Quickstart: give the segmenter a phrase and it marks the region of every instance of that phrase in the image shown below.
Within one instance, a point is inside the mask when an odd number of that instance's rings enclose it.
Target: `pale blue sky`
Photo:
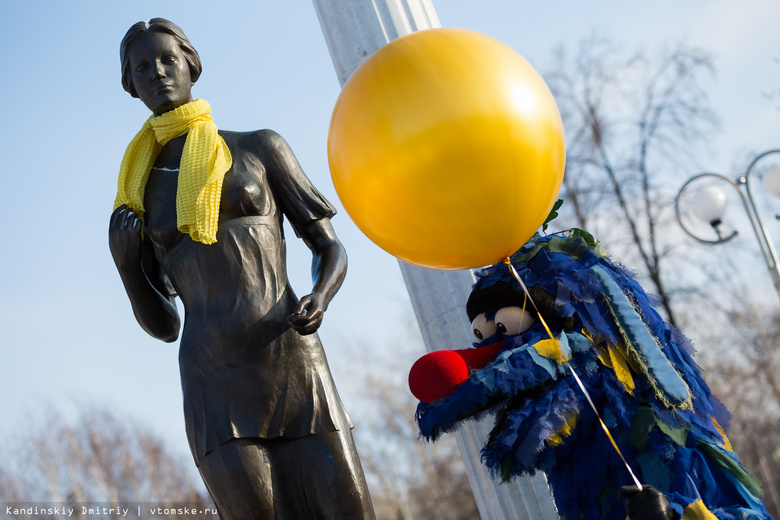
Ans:
[[[328,172],[326,148],[329,117],[340,88],[312,4],[307,0],[205,2],[201,0],[109,2],[27,0],[1,3],[0,97],[5,103],[0,149],[4,162],[0,192],[0,221],[3,225],[0,265],[0,437],[13,431],[26,412],[81,403],[111,406],[152,426],[182,452],[186,452],[176,347],[153,340],[137,326],[107,248],[107,223],[115,193],[117,169],[125,147],[148,115],[147,108],[121,90],[118,45],[130,24],[161,15],[180,25],[201,54],[205,70],[193,93],[210,101],[217,125],[229,130],[275,129],[288,140],[303,166],[318,187],[340,208]],[[714,52],[718,73],[709,90],[714,107],[722,119],[723,130],[712,143],[712,153],[701,157],[701,169],[731,173],[731,164],[743,164],[750,153],[780,145],[780,112],[762,94],[780,87],[780,37],[776,29],[780,8],[777,0],[632,2],[623,0],[525,2],[517,0],[442,0],[434,2],[442,25],[478,30],[506,42],[543,72],[557,44],[571,47],[597,29],[627,48],[684,41]],[[327,313],[321,335],[346,404],[355,401],[356,388],[345,380],[355,349],[364,349],[364,357],[384,356],[394,343],[406,341],[411,310],[395,260],[366,240],[342,210],[333,222],[351,257],[347,282]],[[310,255],[290,233],[289,262],[293,283],[299,295],[308,291]]]

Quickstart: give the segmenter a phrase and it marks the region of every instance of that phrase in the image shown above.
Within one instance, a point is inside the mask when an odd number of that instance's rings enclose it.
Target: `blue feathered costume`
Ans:
[[[570,520],[626,519],[626,511],[618,490],[633,481],[570,371],[578,374],[625,459],[642,484],[654,486],[665,495],[674,511],[683,518],[768,519],[757,480],[744,469],[733,452],[724,431],[729,414],[710,391],[692,357],[691,342],[658,315],[650,298],[626,269],[610,261],[588,233],[576,230],[532,239],[510,259],[531,294],[554,338],[550,338],[544,323],[537,321],[518,335],[508,335],[489,327],[506,302],[506,287],[515,294],[517,306],[536,314],[506,265],[498,264],[480,272],[469,305],[493,334],[474,346],[499,345],[496,356],[480,368],[469,367],[468,376],[449,394],[418,406],[417,417],[422,436],[431,441],[456,428],[461,421],[490,412],[497,418],[482,453],[483,463],[504,480],[539,470],[545,471],[560,516]]]

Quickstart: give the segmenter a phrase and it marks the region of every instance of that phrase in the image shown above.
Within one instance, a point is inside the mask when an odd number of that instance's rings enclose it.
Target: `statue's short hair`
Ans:
[[[202,71],[202,66],[200,58],[197,52],[181,29],[175,24],[163,18],[154,18],[146,22],[137,22],[126,33],[120,45],[120,53],[122,77],[122,87],[133,97],[139,97],[131,79],[129,57],[130,48],[135,41],[147,34],[157,32],[171,35],[177,42],[184,55],[189,67],[192,83],[196,82]]]

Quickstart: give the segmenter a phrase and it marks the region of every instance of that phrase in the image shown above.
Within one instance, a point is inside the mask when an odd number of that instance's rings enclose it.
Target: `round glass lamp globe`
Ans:
[[[772,195],[776,196],[780,196],[780,163],[774,165],[765,171],[763,180],[766,191]]]
[[[727,199],[725,193],[718,186],[709,186],[697,192],[691,199],[691,206],[694,213],[698,218],[711,224],[719,222],[722,218],[725,212]]]

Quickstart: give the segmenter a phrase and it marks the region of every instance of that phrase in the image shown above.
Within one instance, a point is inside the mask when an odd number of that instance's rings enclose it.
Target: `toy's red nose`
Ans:
[[[498,342],[483,347],[458,350],[443,350],[431,352],[418,359],[412,367],[409,374],[409,386],[413,395],[422,402],[428,403],[450,395],[458,385],[467,379],[469,375],[469,366],[473,369],[480,369],[494,359],[503,346],[503,342]]]
[[[458,385],[467,379],[469,374],[468,366],[460,354],[451,350],[442,350],[428,353],[416,361],[410,370],[409,377],[409,386],[413,395],[422,402],[429,403],[452,393]]]

